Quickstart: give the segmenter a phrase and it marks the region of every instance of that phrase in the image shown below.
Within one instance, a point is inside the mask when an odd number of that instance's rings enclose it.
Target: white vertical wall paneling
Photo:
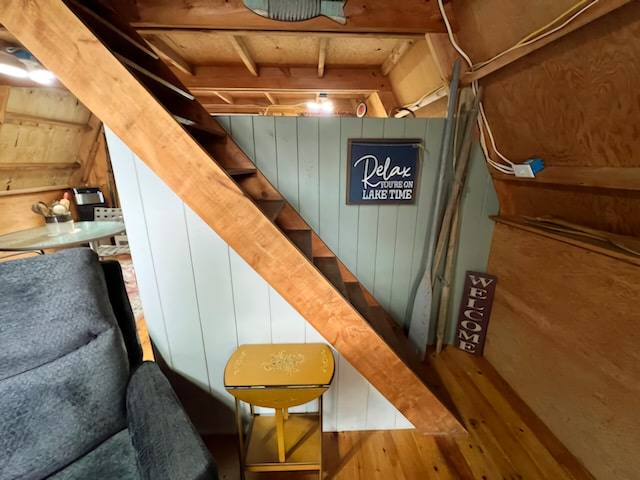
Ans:
[[[168,363],[172,364],[171,353],[164,318],[148,236],[144,209],[138,182],[136,167],[136,158],[132,151],[109,129],[105,128],[106,137],[119,195],[126,224],[132,258],[135,263],[136,275],[138,279],[140,297],[147,321],[148,330],[154,341],[155,347]]]
[[[238,344],[272,343],[271,327],[269,289],[268,285],[234,250],[229,249],[232,281],[236,318],[236,324],[238,339]]]
[[[277,120],[275,128],[278,178],[278,189],[281,193],[294,208],[299,211],[299,182],[298,159],[298,144],[297,121],[296,117],[284,117]]]
[[[299,211],[313,229],[318,231],[320,210],[319,201],[320,194],[319,191],[320,177],[319,172],[319,131],[318,118],[306,117],[298,119],[297,125],[298,133],[297,137],[298,169],[299,181],[298,185],[299,193]]]
[[[393,267],[397,227],[397,220],[399,208],[397,205],[380,205],[379,210],[377,241],[378,248],[375,263],[375,278],[373,295],[387,312],[390,312],[391,293],[393,277]],[[384,130],[383,134],[385,138],[396,138],[401,137],[404,133],[405,120],[384,120]]]
[[[186,217],[192,258],[198,260],[192,262],[194,272],[195,286],[202,325],[202,334],[207,362],[209,366],[209,384],[214,395],[230,407],[234,404],[230,395],[226,394],[224,387],[224,372],[222,368],[237,346],[237,338],[234,300],[232,286],[228,245],[203,221],[191,209],[187,208]]]
[[[358,221],[359,207],[356,205],[346,205],[346,195],[348,155],[348,140],[351,138],[362,138],[362,120],[354,118],[341,118],[340,167],[340,203],[338,211],[339,221],[339,240],[338,251],[334,251],[350,271],[355,272],[357,267],[358,233]]]
[[[418,212],[419,198],[414,198],[415,203],[411,205],[403,205],[398,207],[396,237],[393,266],[393,278],[391,288],[390,312],[399,324],[405,326],[406,312],[412,285],[411,273],[413,262],[412,254],[414,249],[417,211]],[[401,136],[408,138],[424,138],[428,121],[413,121],[405,123],[405,130]],[[418,149],[421,160],[420,169],[425,160],[424,150]],[[422,193],[428,196],[429,192],[421,192],[419,185],[416,190],[418,196]]]
[[[145,215],[159,293],[161,298],[168,337],[172,354],[172,368],[201,387],[209,390],[209,383],[193,271],[183,203],[144,163],[138,160],[135,165],[138,172],[139,186],[145,211]],[[163,241],[153,241],[157,238]]]
[[[253,120],[255,153],[255,163],[260,170],[270,181],[274,186],[278,187],[277,164],[277,155],[275,137],[275,121],[274,117],[254,117]]]
[[[366,424],[368,405],[368,390],[369,384],[366,379],[355,370],[342,356],[338,356],[338,370],[337,385],[339,394],[337,400],[337,430],[342,431],[366,429]]]
[[[376,259],[377,253],[377,238],[379,209],[378,205],[359,205],[358,235],[357,258],[356,270],[354,272],[362,284],[369,292],[373,292],[374,288]],[[362,138],[383,138],[383,122],[377,119],[363,119]]]
[[[228,124],[228,130],[236,143],[251,159],[255,158],[254,132],[253,123],[253,117],[243,116],[234,116],[227,118],[225,123]]]
[[[319,188],[320,194],[319,217],[320,223],[316,231],[333,252],[338,252],[339,238],[339,217],[337,213],[340,205],[340,154],[342,147],[340,141],[340,120],[335,118],[320,121],[319,126]]]

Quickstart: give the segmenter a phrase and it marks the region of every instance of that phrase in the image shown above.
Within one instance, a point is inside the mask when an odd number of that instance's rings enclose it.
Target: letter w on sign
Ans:
[[[497,277],[483,273],[467,271],[461,302],[456,333],[455,344],[459,348],[475,355],[482,355],[486,338],[491,310],[497,282]]]

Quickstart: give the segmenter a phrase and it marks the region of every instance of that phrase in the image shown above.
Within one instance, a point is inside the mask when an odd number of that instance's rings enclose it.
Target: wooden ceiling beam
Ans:
[[[229,40],[233,48],[236,52],[246,67],[253,76],[258,76],[258,71],[257,67],[246,46],[241,36],[230,36]]]
[[[191,75],[194,73],[192,65],[188,62],[177,52],[157,35],[146,35],[144,38],[153,48],[160,57],[167,61],[176,68],[185,73]]]
[[[409,49],[416,42],[413,40],[402,40],[396,44],[383,64],[381,68],[382,74],[385,76],[387,76],[393,68],[399,61],[402,57]]]
[[[537,50],[592,22],[605,15],[629,3],[634,0],[609,0],[596,3],[561,30],[549,35],[534,43],[517,49],[510,52],[481,68],[462,75],[461,80],[462,84],[469,84],[474,81],[485,77],[503,68]]]
[[[273,93],[282,92],[304,92],[351,93],[369,93],[375,91],[391,91],[390,81],[381,75],[379,69],[355,68],[332,68],[326,71],[323,78],[317,78],[317,67],[261,67],[259,77],[251,76],[244,67],[200,66],[195,68],[195,75],[189,76],[179,72],[175,72],[183,84],[195,95],[210,94],[214,92],[252,91]]]
[[[319,39],[318,67],[318,77],[321,78],[324,76],[326,56],[327,51],[329,42],[329,37],[323,37]]]
[[[345,9],[347,23],[343,25],[323,16],[297,22],[276,21],[257,15],[243,5],[242,0],[211,1],[207,0],[194,0],[187,2],[178,2],[167,0],[138,0],[136,4],[138,8],[138,18],[129,18],[134,27],[182,27],[239,30],[352,32],[376,32],[411,33],[444,32],[445,28],[436,1],[406,0],[402,2],[390,2],[386,0],[365,0],[346,2]]]
[[[419,40],[425,37],[423,33],[416,33],[380,32],[328,32],[322,31],[256,30],[213,28],[187,28],[174,26],[158,27],[148,27],[139,25],[135,27],[139,34],[146,38],[148,35],[156,35],[182,33],[204,34],[222,36],[237,36],[246,37],[259,36],[280,37],[285,36],[312,37],[336,39],[362,38],[377,39]],[[7,31],[0,28],[0,32]]]
[[[271,105],[278,105],[278,100],[269,92],[265,92],[264,94],[265,96],[269,101]]]
[[[224,103],[232,105],[236,103],[234,99],[231,95],[222,93],[220,92],[212,92],[215,96],[222,100]]]

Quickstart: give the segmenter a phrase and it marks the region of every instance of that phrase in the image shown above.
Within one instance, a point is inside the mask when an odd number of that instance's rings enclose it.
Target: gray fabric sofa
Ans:
[[[202,479],[218,479],[217,470],[214,462],[183,410],[168,382],[155,363],[143,361],[133,319],[118,263],[101,263],[90,249],[70,249],[53,254],[0,263],[0,480],[19,479]]]

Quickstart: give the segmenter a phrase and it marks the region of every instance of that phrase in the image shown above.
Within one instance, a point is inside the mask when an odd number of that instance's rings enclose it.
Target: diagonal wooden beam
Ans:
[[[177,123],[173,117],[60,0],[0,0],[0,20],[18,40],[59,77],[69,90],[109,127],[174,192],[293,306],[357,369],[423,433],[456,434],[464,435],[466,431],[420,379],[304,256],[260,210],[219,164]],[[230,138],[218,150],[230,156],[240,149]]]
[[[264,94],[271,104],[272,105],[277,105],[278,103],[277,99],[270,93],[269,92],[265,92]]]
[[[326,55],[328,47],[329,41],[329,37],[323,37],[319,39],[318,69],[318,77],[321,78],[324,76],[325,66]]]
[[[185,73],[191,75],[194,73],[193,66],[188,62],[177,52],[157,35],[148,35],[143,38],[152,46],[159,56],[167,61],[176,68]]]
[[[230,36],[229,40],[232,46],[246,67],[253,76],[258,76],[258,71],[257,67],[248,50],[242,38],[238,36]]]
[[[383,75],[387,76],[393,68],[399,61],[402,57],[409,49],[415,42],[414,40],[403,40],[396,44],[383,64],[381,70]]]
[[[233,105],[235,102],[234,98],[231,95],[219,92],[214,91],[213,94],[222,100],[227,104]]]
[[[390,1],[386,0],[372,0],[348,1],[345,5],[345,14],[348,20],[346,24],[342,25],[326,17],[321,16],[307,20],[295,22],[285,22],[272,20],[255,14],[244,6],[242,0],[208,1],[180,1],[136,0],[139,18],[130,18],[134,26],[155,27],[166,27],[170,26],[196,28],[228,29],[277,31],[364,32],[396,32],[409,33],[444,32],[445,28],[436,2],[421,0]]]
[[[390,80],[382,75],[378,69],[356,68],[332,68],[326,71],[323,78],[318,78],[316,67],[261,67],[260,77],[253,76],[241,67],[201,66],[196,68],[195,75],[189,76],[179,72],[175,72],[183,84],[195,95],[206,93],[231,91],[254,91],[275,93],[280,92],[293,91],[316,92],[321,91],[331,93],[347,92],[368,93],[375,91],[391,91]]]
[[[503,68],[533,52],[551,43],[615,10],[629,3],[634,0],[609,0],[598,2],[562,29],[545,37],[538,41],[529,45],[519,48],[508,53],[479,69],[462,75],[461,80],[462,84],[469,84],[474,81],[485,77]]]

